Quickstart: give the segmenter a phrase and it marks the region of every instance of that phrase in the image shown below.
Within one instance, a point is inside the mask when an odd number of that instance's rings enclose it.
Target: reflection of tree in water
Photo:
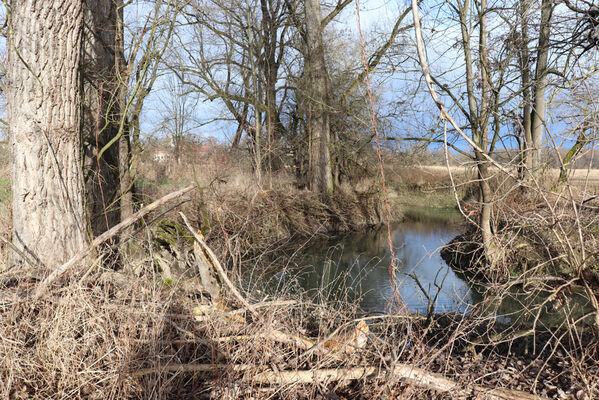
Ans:
[[[427,312],[427,301],[420,288],[407,274],[415,274],[424,288],[432,298],[438,290],[434,283],[444,282],[434,312],[460,311],[465,313],[472,308],[467,305],[478,304],[476,313],[498,317],[500,322],[521,322],[525,325],[535,317],[539,304],[547,299],[547,295],[539,294],[523,295],[520,287],[494,295],[488,296],[485,288],[473,285],[469,286],[465,277],[457,275],[443,262],[436,250],[459,233],[455,227],[422,221],[412,221],[393,225],[392,236],[395,253],[398,259],[397,270],[401,296],[411,311]],[[390,260],[387,239],[387,230],[385,226],[322,241],[306,249],[299,258],[294,258],[291,262],[303,268],[279,273],[272,281],[278,286],[291,284],[299,290],[308,290],[316,301],[337,301],[342,306],[348,306],[344,302],[354,302],[358,300],[364,309],[377,312],[385,312],[393,295],[388,269]],[[551,301],[541,308],[540,319],[545,326],[556,326],[565,320],[563,315],[566,310],[572,315],[582,315],[586,309],[573,303],[563,306]]]
[[[319,299],[352,301],[359,298],[363,307],[383,312],[389,299],[393,297],[391,282],[388,272],[390,261],[386,227],[379,227],[362,233],[354,233],[315,245],[306,251],[303,265],[309,265],[298,278],[302,287],[319,294]],[[406,278],[406,273],[416,273],[424,287],[436,293],[435,278],[439,284],[445,274],[451,275],[445,282],[448,288],[438,300],[446,307],[441,307],[440,311],[454,310],[456,301],[451,300],[456,289],[462,297],[468,293],[468,288],[465,283],[455,277],[435,251],[443,243],[455,236],[458,232],[445,226],[440,227],[422,222],[409,222],[400,224],[394,224],[392,234],[394,250],[398,259],[398,277],[403,284],[400,290],[402,297],[407,298],[409,307],[413,310],[426,310],[426,303],[420,289],[411,278]]]

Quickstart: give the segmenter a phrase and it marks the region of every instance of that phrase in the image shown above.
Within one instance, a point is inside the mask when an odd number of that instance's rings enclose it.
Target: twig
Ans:
[[[284,301],[277,301],[258,303],[250,305],[249,310],[253,311],[259,308],[272,307],[288,306],[292,305],[296,305],[298,302],[294,300],[286,300]],[[224,317],[229,317],[244,313],[247,309],[245,308],[235,310],[226,312],[218,315]],[[197,322],[210,321],[214,317],[211,315],[196,315],[194,318]]]
[[[190,185],[184,188],[166,195],[147,206],[143,208],[133,215],[102,234],[93,240],[87,248],[78,253],[69,260],[57,268],[45,279],[44,279],[30,298],[35,301],[45,293],[49,285],[69,270],[81,262],[99,246],[136,222],[150,212],[155,210],[164,204],[185,194],[193,190],[196,186]]]
[[[216,364],[170,364],[157,367],[148,368],[136,371],[132,374],[133,378],[155,373],[170,372],[190,372],[199,373],[203,372],[208,373],[214,373],[220,371],[244,371],[253,367],[249,365],[238,365]]]
[[[254,311],[259,308],[272,307],[289,306],[297,304],[297,301],[293,300],[283,300],[279,301],[272,301],[254,304],[250,304],[249,310]],[[236,315],[242,314],[248,310],[248,308],[241,308],[236,310],[219,313],[219,317],[225,317],[223,318],[232,317]],[[199,322],[210,321],[215,317],[212,315],[197,315],[193,318]]]
[[[24,260],[30,266],[34,268],[42,268],[43,266],[38,262],[29,258],[27,254],[16,246],[16,245],[7,239],[2,236],[0,236],[0,241],[4,242],[7,246],[8,246]]]

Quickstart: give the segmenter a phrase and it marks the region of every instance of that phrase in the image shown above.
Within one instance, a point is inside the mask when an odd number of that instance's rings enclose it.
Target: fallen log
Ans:
[[[202,249],[205,253],[210,264],[215,269],[222,280],[236,299],[255,317],[259,316],[246,299],[241,294],[230,280],[217,258],[201,236],[194,230],[184,214],[180,213],[188,229]]]
[[[455,381],[438,374],[411,365],[400,363],[395,363],[389,368],[381,368],[373,366],[368,366],[348,368],[326,369],[294,370],[276,371],[253,365],[201,364],[174,364],[136,371],[131,375],[138,377],[154,373],[173,372],[179,373],[186,372],[217,374],[225,371],[236,372],[256,372],[252,374],[247,373],[243,380],[247,383],[276,386],[298,384],[326,383],[349,381],[361,379],[387,377],[404,380],[408,383],[420,387],[446,393],[451,392],[456,395],[468,397],[473,395],[477,398],[491,400],[548,400],[547,398],[520,391],[503,388],[493,388],[480,385],[475,385],[470,387],[464,386]]]

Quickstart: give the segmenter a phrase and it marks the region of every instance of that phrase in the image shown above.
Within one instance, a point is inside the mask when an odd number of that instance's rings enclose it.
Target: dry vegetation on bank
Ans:
[[[190,184],[196,184],[199,188],[191,197],[189,201],[177,209],[185,212],[194,224],[200,228],[207,240],[225,260],[227,264],[234,264],[284,247],[299,239],[303,240],[331,234],[362,229],[380,224],[384,221],[383,195],[376,179],[363,179],[351,184],[345,184],[331,195],[318,194],[298,186],[289,171],[283,170],[265,178],[259,184],[252,170],[251,160],[244,156],[233,156],[226,153],[217,153],[211,157],[178,164],[174,162],[157,162],[146,158],[141,165],[138,185],[141,202],[145,204],[177,188]],[[164,231],[166,221],[166,235],[175,234],[169,241],[178,241],[177,233],[182,222],[175,211],[158,218],[157,229]],[[391,200],[391,220],[398,220],[402,215],[397,200]]]
[[[409,399],[444,398],[519,399],[546,398],[593,399],[599,393],[596,343],[541,335],[530,341],[525,338],[483,343],[479,338],[491,338],[507,334],[506,328],[485,317],[449,315],[429,319],[402,313],[364,318],[353,305],[340,309],[328,304],[316,304],[300,297],[288,298],[284,289],[268,297],[258,292],[244,294],[245,307],[236,296],[226,295],[218,300],[211,299],[192,278],[177,281],[162,279],[149,260],[134,276],[129,267],[120,272],[96,269],[90,274],[80,267],[73,270],[68,279],[38,300],[22,300],[38,285],[37,280],[3,274],[0,305],[0,395],[6,399],[50,398],[114,399],[133,398],[212,398],[216,399],[271,398],[321,399],[330,397],[363,399],[396,398]],[[359,331],[359,321],[366,321],[369,327]],[[539,397],[525,394],[534,391]]]
[[[345,187],[332,198],[325,199],[293,186],[291,177],[282,173],[261,186],[256,184],[248,167],[224,158],[203,161],[201,171],[188,164],[159,164],[146,160],[142,165],[141,198],[144,205],[177,187],[194,181],[201,188],[187,198],[173,201],[143,218],[149,226],[140,225],[118,273],[92,261],[74,268],[38,300],[29,300],[44,274],[34,270],[16,275],[3,267],[0,279],[0,397],[9,399],[42,398],[122,399],[127,398],[290,398],[311,399],[334,398],[400,398],[405,399],[450,398],[512,399],[542,398],[593,399],[599,397],[599,349],[593,332],[566,321],[558,327],[541,327],[537,333],[503,325],[485,313],[462,315],[409,316],[404,313],[367,317],[354,305],[317,304],[305,297],[290,297],[284,288],[268,294],[256,287],[242,294],[249,307],[228,291],[220,300],[213,299],[202,289],[194,238],[176,212],[184,211],[195,228],[200,228],[219,259],[229,267],[233,283],[237,281],[236,271],[241,262],[261,268],[259,256],[285,245],[290,239],[379,223],[382,217],[378,182],[366,179]],[[413,168],[391,164],[388,171],[393,207],[431,197],[441,207],[454,197],[443,169]],[[458,189],[461,199],[473,195],[465,184]],[[466,171],[456,177],[465,183],[470,177]],[[359,320],[369,323],[365,331],[359,330]],[[553,306],[551,300],[539,308]],[[3,248],[3,261],[8,250]]]

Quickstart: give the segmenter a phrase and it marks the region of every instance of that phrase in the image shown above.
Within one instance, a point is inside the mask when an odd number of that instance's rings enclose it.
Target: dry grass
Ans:
[[[599,189],[599,169],[571,169],[568,174],[571,183],[580,189],[587,186],[593,193]],[[475,166],[450,166],[451,170],[458,178],[458,183],[462,183],[462,179],[470,179],[475,176]],[[447,167],[443,166],[423,166],[418,168],[425,174],[442,177],[441,181],[448,182],[447,175]],[[560,170],[556,168],[548,168],[545,171],[542,179],[546,180],[549,186],[555,185],[560,175]]]
[[[140,251],[119,273],[83,265],[51,292],[35,302],[21,301],[48,271],[5,271],[0,277],[0,399],[135,399],[211,398],[226,399],[287,398],[310,399],[339,398],[366,399],[389,398],[413,399],[458,397],[458,391],[478,385],[513,388],[546,396],[582,399],[599,398],[599,349],[594,331],[567,322],[557,329],[548,329],[542,334],[522,337],[479,309],[467,315],[416,316],[396,315],[369,316],[368,344],[341,354],[308,349],[294,342],[275,340],[271,332],[300,335],[318,343],[331,338],[334,331],[350,332],[362,316],[356,305],[336,306],[325,301],[316,305],[295,291],[292,305],[286,289],[273,294],[255,291],[244,294],[251,303],[260,305],[253,314],[244,309],[232,314],[221,305],[210,305],[199,286],[186,235],[177,236],[172,247],[159,249],[155,229],[141,232],[148,240],[135,239]],[[353,222],[373,216],[361,208],[376,210],[376,204],[364,204],[363,198],[377,188],[375,180],[365,179],[346,188],[337,200],[329,201],[290,186],[291,177],[284,172],[258,184],[248,166],[223,158],[204,161],[201,171],[188,164],[160,165],[147,161],[142,165],[143,195],[148,200],[185,183],[196,182],[204,189],[184,207],[196,226],[201,226],[219,256],[232,267],[251,250],[258,257],[277,246],[278,241],[297,233],[314,234],[314,226],[328,224],[329,229],[354,228]],[[299,371],[375,366],[387,371],[400,362],[442,374],[459,383],[459,390],[442,394],[388,374],[342,382],[336,381],[266,385],[256,377],[262,372]],[[405,169],[390,179],[423,190],[436,190],[440,185],[447,192],[447,174],[435,167]],[[165,274],[164,264],[179,264],[185,273],[175,276]],[[453,170],[465,182],[473,177],[470,169]],[[197,306],[211,311],[198,319]],[[494,291],[504,294],[507,287],[494,284]],[[201,373],[199,365],[219,366]],[[172,213],[159,218],[174,220]],[[226,307],[238,307],[233,300]],[[505,200],[503,206],[515,208]]]
[[[569,347],[553,343],[551,337],[541,337],[546,341],[541,353],[526,355],[524,340],[514,340],[504,345],[483,344],[477,347],[478,354],[461,352],[474,340],[496,334],[504,329],[486,317],[447,315],[428,319],[399,315],[368,316],[369,331],[363,346],[348,345],[336,350],[328,346],[309,348],[294,341],[280,340],[281,335],[307,337],[314,343],[326,343],[348,337],[360,319],[357,307],[350,305],[338,309],[325,302],[315,304],[296,294],[290,303],[284,289],[265,299],[263,293],[246,293],[247,298],[256,305],[253,312],[230,312],[220,303],[216,306],[208,303],[197,286],[188,287],[181,282],[164,282],[147,264],[140,276],[111,272],[99,273],[84,279],[73,279],[35,303],[17,302],[36,283],[32,279],[4,279],[0,309],[0,399],[173,399],[182,398],[255,399],[317,399],[330,398],[375,399],[381,398],[434,399],[459,398],[458,393],[475,384],[497,388],[506,387],[547,395],[555,394],[556,387],[573,394],[580,392],[585,396],[595,396],[599,389],[591,383],[599,370],[592,361],[597,355],[597,348],[587,344],[585,356],[570,359],[555,355],[555,350],[568,351]],[[458,385],[453,392],[445,393],[428,389],[386,373],[347,381],[325,380],[302,383],[283,382],[266,384],[263,375],[280,376],[278,372],[342,370],[369,365],[386,370],[403,363],[452,378]],[[560,372],[545,378],[546,370]],[[509,356],[504,348],[507,344],[512,349]]]
[[[315,383],[311,385],[277,385],[269,387],[252,379],[257,370],[344,368],[370,363],[384,354],[378,345],[363,351],[356,349],[350,357],[316,352],[310,355],[304,348],[274,340],[266,333],[276,331],[323,338],[339,326],[352,327],[356,309],[351,307],[343,311],[321,304],[317,306],[297,298],[293,303],[264,303],[256,314],[240,313],[231,317],[206,304],[198,287],[185,289],[182,283],[163,283],[148,266],[140,277],[106,271],[84,280],[75,279],[35,303],[19,302],[19,298],[36,283],[32,280],[2,277],[2,299],[0,308],[0,399],[117,399],[140,398],[162,399],[185,398],[319,398],[326,393],[359,393],[366,385],[381,393],[398,386],[398,382],[362,379],[357,383]],[[211,312],[199,322],[194,308],[202,304]],[[222,365],[217,369],[206,372],[193,371],[193,365]],[[391,340],[406,340],[400,335]],[[235,366],[257,366],[249,369]],[[280,292],[276,301],[285,295]],[[411,389],[416,395],[422,391]]]
[[[331,195],[321,195],[295,186],[294,180],[287,172],[281,171],[270,176],[266,174],[259,183],[252,172],[251,165],[245,158],[235,159],[222,157],[207,159],[200,163],[192,164],[158,163],[147,160],[142,164],[141,173],[144,177],[141,195],[145,203],[159,197],[173,189],[191,183],[197,183],[200,189],[182,209],[196,227],[200,228],[208,241],[228,264],[238,267],[241,262],[251,262],[267,253],[279,250],[297,239],[324,236],[331,232],[344,232],[380,224],[384,216],[381,193],[374,180],[362,180],[351,185],[347,184]],[[180,226],[182,222],[174,211],[160,218],[173,221]],[[393,208],[392,218],[396,219],[400,217],[398,206]],[[160,173],[169,178],[160,179]]]
[[[0,372],[0,392],[3,398],[97,398],[136,398],[145,393],[173,391],[176,380],[163,380],[131,379],[129,373],[149,362],[158,363],[186,361],[193,356],[180,351],[174,351],[159,343],[170,336],[174,328],[168,322],[164,315],[176,313],[177,303],[169,294],[142,281],[131,280],[121,287],[111,282],[98,281],[67,285],[60,292],[32,304],[2,304],[0,328],[3,340],[0,349]],[[27,282],[19,282],[12,288],[3,290],[4,294],[17,294]]]

